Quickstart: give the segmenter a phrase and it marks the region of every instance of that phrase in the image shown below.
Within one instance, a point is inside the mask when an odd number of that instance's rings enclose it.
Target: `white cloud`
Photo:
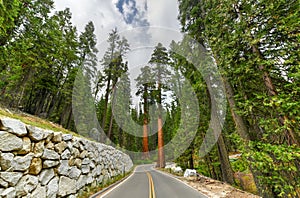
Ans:
[[[178,5],[177,1],[173,0],[149,0],[148,3],[148,10],[147,17],[151,25],[165,27],[177,29],[179,30],[180,25],[177,19],[178,13],[179,15],[178,9]]]

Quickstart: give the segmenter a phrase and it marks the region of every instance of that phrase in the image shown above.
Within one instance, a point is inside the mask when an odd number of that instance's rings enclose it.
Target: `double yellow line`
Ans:
[[[152,177],[150,173],[148,172],[146,172],[149,180],[149,198],[156,198],[155,193],[154,185]]]

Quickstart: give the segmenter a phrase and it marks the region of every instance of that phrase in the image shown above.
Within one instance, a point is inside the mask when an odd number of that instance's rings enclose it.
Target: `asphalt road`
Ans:
[[[137,166],[133,174],[121,183],[100,196],[98,197],[105,198],[206,198],[206,196],[200,193],[191,187],[188,186],[174,177],[168,175],[154,169],[152,165],[141,165]]]

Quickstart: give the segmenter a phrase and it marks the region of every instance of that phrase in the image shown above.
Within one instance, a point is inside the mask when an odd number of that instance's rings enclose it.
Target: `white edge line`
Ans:
[[[208,196],[207,196],[201,192],[197,190],[191,186],[187,184],[179,179],[170,175],[159,170],[157,170],[152,168],[152,170],[164,175],[165,175],[178,181],[184,184],[190,188],[196,191],[204,196],[208,198]]]
[[[133,176],[137,167],[137,165],[131,175],[121,182],[106,192],[102,195],[101,194],[100,198],[103,198],[110,193],[115,189],[124,183]]]

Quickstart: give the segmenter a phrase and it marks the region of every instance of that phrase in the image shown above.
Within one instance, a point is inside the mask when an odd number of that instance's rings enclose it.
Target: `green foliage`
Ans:
[[[231,162],[231,164],[232,168],[234,172],[247,172],[249,171],[248,166],[249,168],[249,164],[248,164],[246,159],[238,159]]]
[[[296,157],[298,152],[300,138],[299,129],[299,70],[299,21],[299,2],[295,0],[287,2],[283,1],[258,0],[244,1],[229,0],[225,1],[205,1],[179,0],[180,20],[184,31],[188,33],[199,42],[208,47],[213,55],[224,78],[228,80],[233,90],[234,98],[237,106],[231,110],[239,114],[245,122],[251,140],[255,140],[255,146],[246,146],[242,140],[232,133],[229,134],[231,144],[241,144],[238,149],[249,154],[246,159],[256,180],[256,184],[261,195],[265,197],[294,197],[300,196],[298,182],[299,174],[294,170],[299,170],[299,161]],[[240,169],[234,166],[240,165],[233,164],[234,169]]]
[[[261,183],[267,184],[267,186],[272,186],[272,191],[277,194],[278,197],[293,197],[297,196],[297,195],[294,189],[299,186],[300,179],[299,174],[298,163],[300,159],[300,150],[298,147],[285,145],[277,145],[265,143],[256,142],[252,142],[250,146],[252,149],[251,153],[247,154],[250,159],[251,163],[255,169],[261,173],[259,179]],[[262,189],[266,191],[269,189]]]

